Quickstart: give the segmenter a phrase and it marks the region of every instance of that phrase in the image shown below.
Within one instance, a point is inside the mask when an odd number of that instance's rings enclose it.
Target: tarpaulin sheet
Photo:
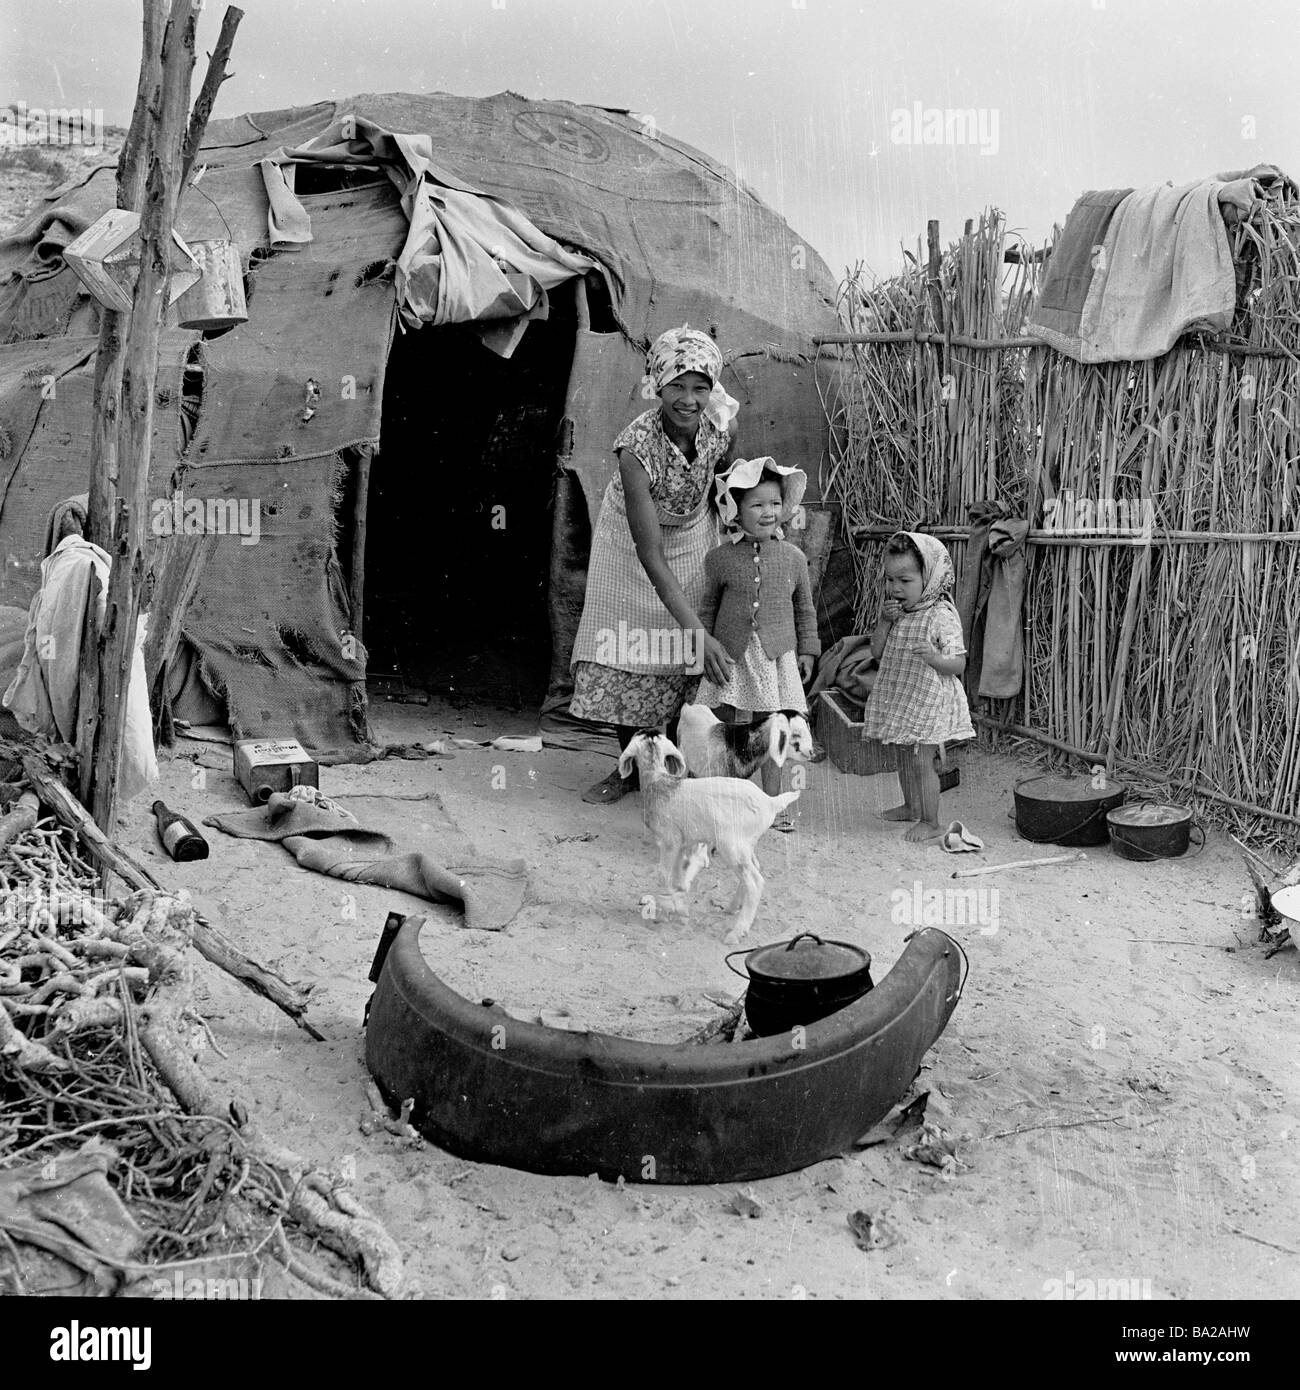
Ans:
[[[203,679],[227,701],[229,721],[237,737],[293,737],[315,750],[341,749],[356,743],[364,731],[365,648],[348,640],[349,606],[335,547],[335,501],[342,465],[324,466],[320,460],[293,460],[272,470],[256,465],[221,465],[188,472],[184,480],[185,499],[230,498],[257,508],[258,534],[254,544],[233,533],[219,536],[182,630],[198,650]]]
[[[95,339],[60,338],[0,347],[0,417],[19,439],[25,427],[29,435],[25,448],[0,461],[0,602],[27,608],[38,587],[47,519],[56,502],[87,490],[89,478]],[[162,334],[152,442],[152,476],[166,478],[178,460],[181,378],[187,353],[197,334],[173,331]]]
[[[569,395],[567,456],[593,520],[614,465],[612,439],[647,403],[639,397],[643,349],[659,330],[686,322],[714,333],[727,361],[723,384],[741,401],[740,448],[805,468],[814,501],[827,430],[810,363],[813,334],[836,330],[835,283],[818,255],[727,168],[629,114],[502,94],[479,100],[448,95],[369,95],[210,122],[199,160],[207,169],[178,211],[178,230],[188,240],[229,236],[247,267],[253,250],[267,250],[267,198],[257,161],[306,144],[348,113],[392,132],[423,136],[442,173],[502,200],[557,243],[600,262],[611,290],[610,307],[593,306],[594,331],[581,334]],[[297,251],[275,251],[251,272],[250,321],[204,343],[205,378],[201,417],[190,449],[188,490],[226,488],[230,496],[290,498],[309,515],[266,522],[258,546],[234,547],[203,579],[193,635],[207,669],[231,688],[235,727],[250,733],[296,732],[317,748],[358,737],[357,698],[362,666],[329,652],[347,610],[334,553],[332,493],[338,449],[379,439],[381,393],[397,298],[384,266],[401,254],[409,226],[390,183],[299,197],[311,216],[313,240]],[[112,171],[104,171],[39,208],[0,248],[0,338],[71,327],[71,271],[57,269],[68,233],[115,203]],[[61,458],[48,440],[19,470],[14,485],[32,497],[0,517],[0,548],[24,551],[56,498],[84,488],[89,415],[77,431],[63,430]],[[15,291],[5,275],[52,275],[49,301],[38,301],[30,278]],[[285,680],[293,656],[314,678]],[[241,623],[250,594],[267,613]],[[27,603],[31,584],[20,583],[10,602]],[[265,644],[267,667],[250,654]]]
[[[237,462],[277,463],[292,458],[323,458],[351,445],[378,443],[383,380],[395,315],[392,280],[384,270],[403,245],[407,224],[392,186],[384,184],[335,193],[310,195],[301,200],[311,215],[314,240],[301,251],[274,253],[253,274],[249,321],[204,344],[205,382],[200,422],[186,461],[197,464]]]
[[[436,164],[428,135],[384,130],[364,118],[349,114],[302,148],[287,151],[288,158],[327,162],[369,157],[379,160],[399,193],[410,228],[396,266],[396,286],[404,318],[410,325],[480,322],[523,316],[545,305],[545,291],[596,267],[592,260],[566,251],[508,203],[454,178]],[[288,193],[268,162],[261,165],[273,208]],[[285,211],[302,223],[301,210],[290,206]]]

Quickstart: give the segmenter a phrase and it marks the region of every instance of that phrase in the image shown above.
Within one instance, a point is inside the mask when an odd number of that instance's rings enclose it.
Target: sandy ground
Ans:
[[[384,890],[348,887],[300,870],[280,847],[212,834],[212,858],[181,866],[164,859],[143,802],[127,810],[122,837],[171,884],[183,887],[247,952],[314,986],[312,1018],[328,1039],[315,1043],[270,1006],[203,964],[198,993],[226,1059],[207,1052],[203,1065],[292,1146],[355,1174],[355,1187],[404,1249],[409,1297],[1041,1298],[1087,1279],[1132,1280],[1132,1293],[1165,1298],[1292,1298],[1300,1294],[1300,1060],[1294,1028],[1300,958],[1290,949],[1267,961],[1241,908],[1246,880],[1233,845],[1217,834],[1200,856],[1142,866],[1094,849],[1082,863],[984,876],[983,921],[945,924],[971,956],[967,992],[917,1082],[968,1166],[951,1179],[904,1157],[894,1141],[751,1186],[762,1212],[755,1220],[726,1210],[735,1188],[616,1186],[589,1177],[551,1178],[458,1160],[434,1147],[359,1132],[365,1104],[362,1019],[374,946],[388,910],[427,912],[424,951],[444,980],[470,997],[492,996],[513,1009],[564,1011],[593,1029],[664,1041],[686,1037],[718,1011],[705,995],[735,995],[741,983],[725,969],[716,872],[704,872],[691,923],[643,921],[637,901],[653,887],[654,858],[633,796],[610,808],[583,805],[577,793],[613,765],[610,758],[561,750],[509,755],[484,749],[426,762],[395,761],[322,769],[322,788],[334,796],[435,793],[465,834],[487,853],[523,855],[531,872],[527,905],[503,933],[464,930],[455,912]],[[951,888],[954,857],[906,843],[877,813],[898,798],[895,777],[849,778],[825,763],[812,767],[795,835],[766,837],[761,848],[767,888],[751,942],[777,941],[806,928],[867,947],[877,981],[902,951],[914,891]],[[1054,853],[1016,838],[1011,787],[1026,765],[971,749],[960,786],[942,807],[986,838],[985,863]],[[246,804],[229,771],[228,749],[183,742],[163,768],[162,797],[198,818]],[[386,741],[530,732],[520,714],[382,705],[374,713]],[[433,801],[351,801],[352,809],[380,815],[414,847]],[[846,1222],[858,1209],[882,1220],[892,1243],[863,1253]]]

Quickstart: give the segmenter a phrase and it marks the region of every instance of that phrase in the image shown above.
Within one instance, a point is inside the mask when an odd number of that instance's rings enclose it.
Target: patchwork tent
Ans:
[[[550,651],[545,710],[563,711],[569,692],[567,665],[583,597],[590,528],[615,465],[612,438],[640,410],[644,347],[658,331],[687,321],[716,335],[727,362],[723,384],[743,403],[741,447],[808,471],[810,527],[801,535],[817,580],[826,578],[835,528],[816,485],[827,442],[812,336],[836,329],[835,283],[819,256],[728,169],[630,113],[505,95],[375,95],[212,122],[176,223],[186,242],[223,238],[238,245],[248,301],[248,321],[216,331],[169,327],[161,349],[151,486],[161,527],[188,514],[257,520],[214,544],[184,627],[199,672],[239,735],[292,734],[316,750],[365,749],[367,648],[393,652],[449,642],[466,652],[540,630]],[[98,310],[64,261],[62,248],[115,202],[114,170],[107,166],[52,194],[0,247],[0,604],[26,607],[37,586],[46,515],[58,499],[86,489]],[[848,569],[820,584],[827,637],[847,613]]]

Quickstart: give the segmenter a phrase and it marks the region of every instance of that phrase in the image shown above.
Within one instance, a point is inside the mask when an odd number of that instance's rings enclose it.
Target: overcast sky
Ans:
[[[370,91],[447,91],[472,97],[509,89],[527,96],[631,108],[739,171],[839,273],[859,259],[881,275],[897,268],[900,240],[912,244],[930,216],[939,218],[945,240],[989,203],[1004,208],[1010,225],[1042,238],[1085,188],[1180,182],[1267,159],[1300,174],[1297,74],[1300,68],[1300,9],[1295,0],[916,0],[905,3],[834,0],[244,0],[245,15],[216,115],[271,109]],[[0,102],[102,108],[109,124],[127,124],[139,65],[139,0],[0,0]],[[946,126],[944,144],[922,143],[911,116],[919,102],[923,120],[942,121],[944,111],[976,111],[979,126]],[[195,89],[225,9],[222,0],[207,0],[200,22]]]

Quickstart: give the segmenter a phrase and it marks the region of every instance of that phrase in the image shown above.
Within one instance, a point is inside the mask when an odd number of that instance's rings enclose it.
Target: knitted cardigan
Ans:
[[[698,610],[703,627],[719,640],[734,659],[741,660],[755,631],[767,658],[774,660],[786,652],[818,656],[820,649],[807,562],[803,552],[787,541],[772,539],[754,541],[747,538],[738,542],[727,541],[708,552],[704,563],[706,591]]]

